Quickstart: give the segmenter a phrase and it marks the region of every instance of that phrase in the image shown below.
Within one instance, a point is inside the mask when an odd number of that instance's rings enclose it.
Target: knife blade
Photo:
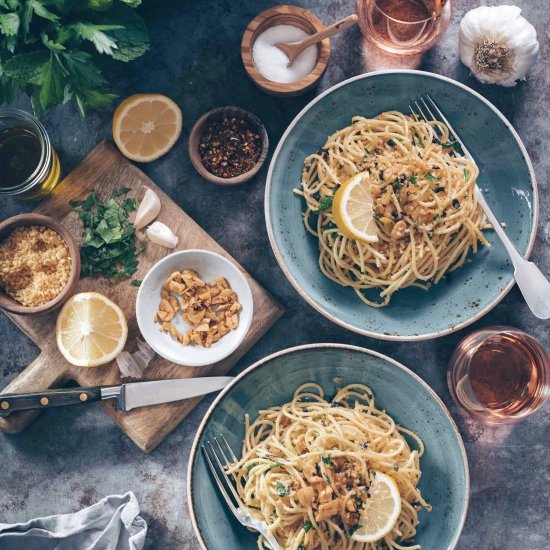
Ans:
[[[118,399],[118,405],[121,410],[128,411],[134,408],[182,400],[207,394],[223,389],[234,377],[206,377],[204,378],[178,379],[144,382],[139,382],[123,384]]]
[[[127,383],[117,386],[78,387],[46,390],[38,392],[15,394],[0,394],[0,416],[4,416],[13,412],[22,410],[39,409],[78,404],[83,404],[101,400],[116,399],[121,410],[126,411],[139,407],[177,401],[208,394],[222,389],[232,381],[233,377],[221,376],[223,377],[209,377],[139,382]]]

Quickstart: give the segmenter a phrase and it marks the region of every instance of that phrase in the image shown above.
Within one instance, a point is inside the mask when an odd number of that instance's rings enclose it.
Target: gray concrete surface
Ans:
[[[277,99],[264,94],[250,82],[242,66],[239,49],[241,35],[248,21],[262,10],[279,2],[256,0],[215,0],[168,2],[144,2],[152,39],[151,53],[131,65],[111,70],[110,77],[119,96],[151,91],[166,93],[182,106],[185,132],[175,148],[166,157],[142,168],[288,308],[285,316],[238,365],[235,373],[268,354],[288,346],[311,342],[345,342],[372,348],[405,363],[431,384],[451,409],[465,439],[471,467],[472,493],[468,518],[458,548],[462,550],[537,550],[549,547],[550,533],[550,466],[550,403],[524,423],[505,429],[491,429],[464,418],[451,403],[445,380],[447,363],[455,344],[475,326],[441,339],[418,343],[389,343],[366,338],[337,327],[306,305],[288,284],[271,253],[264,224],[263,199],[266,167],[252,183],[235,189],[220,188],[201,179],[193,169],[186,153],[188,131],[200,114],[219,105],[236,104],[254,111],[265,122],[273,148],[292,117],[315,93],[292,99]],[[198,549],[187,510],[185,481],[192,438],[211,400],[207,399],[150,455],[143,454],[97,406],[47,411],[24,434],[8,436],[0,434],[0,522],[22,521],[35,516],[76,511],[108,494],[135,491],[149,525],[148,549]],[[441,43],[418,62],[418,67],[457,79],[485,95],[512,121],[525,143],[533,161],[541,192],[541,221],[533,256],[545,273],[550,273],[549,155],[550,127],[550,13],[547,0],[515,0],[539,32],[541,55],[527,82],[511,89],[481,86],[459,62],[457,51],[458,22],[466,10],[479,4],[476,0],[456,0],[452,23]],[[110,137],[111,110],[90,113],[84,124],[72,104],[50,111],[43,120],[61,157],[65,174],[100,140]],[[331,64],[320,85],[320,91],[346,78],[378,68],[412,64],[362,51],[362,42],[357,28],[333,39]],[[34,358],[37,350],[4,316],[0,316],[0,387],[4,386]],[[549,326],[533,318],[515,288],[499,306],[477,323],[476,327],[505,323],[527,330],[550,348]],[[298,3],[315,11],[326,24],[352,12],[353,0],[303,0]],[[31,209],[32,205],[3,198],[0,205],[0,219]],[[23,108],[30,106],[25,98],[19,97],[16,103]]]

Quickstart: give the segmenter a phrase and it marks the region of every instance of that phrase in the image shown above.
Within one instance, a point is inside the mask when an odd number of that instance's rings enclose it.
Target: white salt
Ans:
[[[274,82],[283,83],[295,82],[304,78],[312,71],[316,64],[318,56],[318,49],[316,44],[307,48],[296,58],[290,66],[286,54],[273,45],[277,43],[300,42],[309,36],[303,29],[290,25],[277,25],[266,30],[257,37],[254,43],[252,52],[254,63],[258,71],[266,78]]]

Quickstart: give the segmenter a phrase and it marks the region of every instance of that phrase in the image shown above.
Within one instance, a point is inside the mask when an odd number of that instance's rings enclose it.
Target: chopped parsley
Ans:
[[[396,143],[391,139],[387,141],[387,145],[391,147],[395,147],[396,145]]]
[[[247,475],[251,473],[250,472],[257,464],[255,463],[253,463],[249,465],[247,469]]]
[[[277,462],[270,464],[269,469],[280,467],[278,468],[281,468],[285,466],[280,462]]]
[[[414,136],[414,141],[415,145],[419,147],[423,147],[423,144],[416,134]]]
[[[435,193],[437,193],[445,191],[445,187],[443,186],[437,186],[434,190]]]
[[[410,177],[409,182],[412,184],[416,184],[418,179],[419,178],[415,175]]]
[[[297,550],[305,550],[305,547],[303,543],[300,543],[297,548]]]
[[[433,221],[435,222],[440,220],[441,219],[441,215],[439,213],[435,215],[434,214]]]
[[[128,215],[138,207],[138,202],[132,198],[126,198],[120,203],[113,198],[127,193],[130,189],[122,187],[113,191],[112,196],[107,202],[103,203],[97,196],[95,192],[90,193],[85,200],[77,201],[71,201],[71,205],[78,213],[84,227],[84,240],[80,250],[83,276],[103,276],[111,281],[124,278],[129,278],[137,271],[138,265],[137,255],[143,250],[135,246],[135,229]]]
[[[348,531],[351,536],[355,531],[363,527],[359,524],[356,524],[349,527],[348,526]]]
[[[441,146],[445,149],[451,149],[458,153],[462,155],[463,153],[462,149],[458,141],[454,140],[453,141],[445,142],[446,143],[441,143]]]
[[[416,219],[414,223],[414,229],[417,229],[419,227],[420,221],[419,219]]]
[[[464,172],[464,177],[465,181],[468,181],[470,178],[470,171],[468,169],[464,169],[463,174]]]
[[[288,495],[290,491],[283,484],[278,481],[277,480],[276,485],[277,494],[282,497]]]
[[[328,223],[322,227],[324,229],[322,230],[327,230],[336,229],[337,227],[336,223],[330,222]]]
[[[325,196],[321,198],[319,205],[318,212],[322,212],[328,209],[332,206],[333,198],[332,196]]]
[[[321,457],[322,462],[327,465],[331,466],[332,464],[331,458],[328,456],[325,456]]]
[[[426,173],[424,177],[426,180],[433,181],[437,181],[438,179],[437,177],[430,173]]]
[[[303,528],[306,533],[311,529],[313,525],[312,522],[308,521],[305,521],[303,525]]]
[[[452,201],[452,204],[453,208],[457,209],[460,208],[460,203],[458,199],[454,198]]]

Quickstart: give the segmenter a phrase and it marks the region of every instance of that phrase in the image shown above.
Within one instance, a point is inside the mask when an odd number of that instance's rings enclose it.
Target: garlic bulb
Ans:
[[[136,230],[140,230],[154,220],[160,212],[161,208],[161,204],[160,199],[156,193],[151,189],[145,186],[144,186],[146,190],[135,217],[134,224]]]
[[[148,238],[153,242],[162,246],[169,248],[175,248],[178,243],[178,237],[173,233],[171,229],[161,222],[157,221],[150,225],[146,231]]]
[[[501,5],[492,7],[481,6],[466,13],[460,24],[459,39],[459,49],[461,60],[471,71],[474,76],[483,83],[494,84],[505,86],[514,86],[519,79],[523,79],[535,62],[539,48],[536,29],[521,15],[521,10],[518,6]]]

